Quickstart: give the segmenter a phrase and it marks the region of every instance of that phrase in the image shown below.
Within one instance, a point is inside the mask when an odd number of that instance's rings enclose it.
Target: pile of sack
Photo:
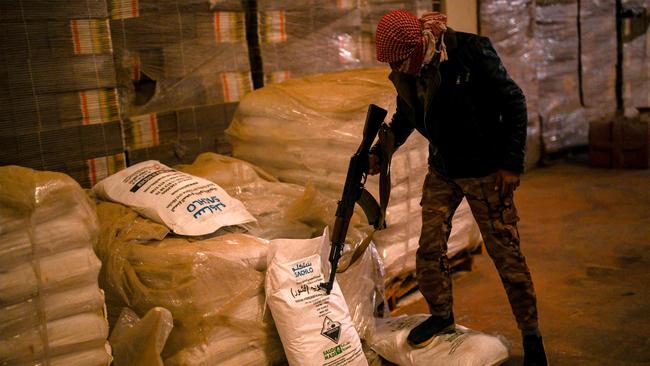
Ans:
[[[145,162],[134,166],[100,183],[95,190],[99,197],[115,200],[125,199],[125,204],[98,199],[97,208],[101,231],[96,250],[103,264],[100,281],[106,290],[109,317],[113,325],[124,306],[143,316],[158,306],[170,311],[174,324],[160,356],[166,365],[241,365],[280,364],[286,361],[272,312],[265,310],[264,282],[270,250],[274,245],[292,253],[296,246],[276,244],[276,240],[295,240],[299,242],[320,236],[334,218],[335,201],[322,196],[313,188],[278,182],[271,176],[252,165],[236,159],[215,154],[203,154],[194,163],[175,170],[155,162]],[[354,334],[370,335],[374,328],[374,309],[383,298],[380,260],[372,244],[364,252],[362,256],[338,277],[347,298],[338,302],[344,309]],[[224,205],[213,214],[221,215],[236,207],[234,217],[246,217],[246,213],[255,220],[224,226],[219,225],[233,218],[224,216],[212,223],[213,232],[209,234],[179,235],[166,220],[178,224],[188,214],[187,209],[171,212],[169,202],[174,202],[174,193],[180,201],[194,192],[202,197],[204,190]],[[363,224],[353,224],[346,253],[351,253],[366,235]],[[117,194],[117,185],[130,184],[120,192],[129,192],[136,186],[150,204],[128,202],[135,196]],[[181,207],[187,207],[201,197],[186,198]],[[211,190],[204,181],[216,185],[223,191]],[[210,215],[205,211],[206,220],[202,224],[209,225]],[[325,250],[329,250],[329,242],[322,245]]]
[[[15,166],[0,167],[0,364],[41,365],[107,365],[112,361],[107,340],[109,328],[104,313],[104,296],[98,285],[97,276],[102,265],[92,249],[100,230],[93,205],[77,182],[63,173],[41,172]]]
[[[335,72],[292,79],[279,84],[272,84],[248,94],[242,99],[232,123],[226,131],[232,142],[234,156],[253,163],[277,176],[282,181],[303,185],[312,183],[324,194],[340,200],[350,159],[360,145],[368,105],[372,103],[388,110],[388,119],[395,112],[396,92],[388,77],[390,69],[382,67],[349,71]],[[420,202],[423,182],[428,170],[428,141],[415,130],[393,156],[391,167],[391,195],[386,215],[387,229],[376,233],[374,241],[381,255],[386,271],[386,281],[415,271],[415,254],[420,236],[421,216]],[[462,251],[477,248],[482,241],[478,227],[464,199],[453,218],[447,256],[452,257]],[[378,176],[370,176],[365,187],[378,198],[379,185]]]
[[[0,169],[1,212],[0,231],[1,318],[0,361],[11,364],[106,365],[111,362],[106,315],[111,325],[115,366],[126,365],[381,365],[382,358],[401,365],[495,365],[507,359],[508,349],[500,339],[459,327],[454,334],[442,336],[424,349],[414,351],[404,344],[407,332],[425,316],[377,320],[375,310],[383,301],[384,274],[380,255],[372,242],[354,262],[351,257],[367,237],[370,227],[355,213],[344,247],[341,268],[329,294],[321,287],[331,271],[327,258],[331,246],[327,228],[332,226],[336,201],[320,192],[315,185],[303,186],[281,182],[255,165],[230,157],[204,153],[192,164],[171,169],[154,160],[137,164],[102,181],[90,192],[85,192],[66,175],[12,167]]]

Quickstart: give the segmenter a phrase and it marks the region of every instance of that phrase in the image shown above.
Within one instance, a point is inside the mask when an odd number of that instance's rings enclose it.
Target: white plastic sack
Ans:
[[[44,340],[47,339],[47,348],[50,353],[73,353],[88,349],[94,346],[98,348],[104,347],[108,334],[108,328],[104,315],[97,312],[87,312],[46,323],[47,337],[43,337],[41,324],[11,337],[0,339],[0,364],[4,365],[19,362],[29,361],[43,357],[45,350]]]
[[[25,300],[35,296],[41,291],[63,291],[67,289],[79,289],[87,285],[96,284],[101,265],[100,261],[96,256],[91,247],[86,247],[59,253],[22,264],[4,273],[0,273],[0,303],[9,303]],[[40,271],[36,272],[35,263],[37,264]]]
[[[107,178],[95,185],[94,190],[101,198],[121,203],[132,208],[142,215],[167,226],[176,233],[182,235],[203,235],[212,233],[225,226],[237,225],[255,221],[254,217],[249,213],[241,202],[233,198],[223,189],[213,182],[172,169],[157,161],[150,160],[134,165]]]
[[[324,366],[367,365],[358,334],[353,325],[347,305],[336,281],[329,296],[317,286],[324,281],[321,263],[321,251],[324,246],[329,247],[329,238],[326,234],[320,237],[308,240],[286,239],[278,239],[271,241],[265,289],[268,303],[290,365],[308,366],[313,365]]]
[[[401,366],[492,366],[499,365],[507,360],[509,355],[508,348],[500,338],[482,333],[457,325],[454,333],[437,335],[430,344],[423,348],[416,349],[408,345],[406,339],[411,329],[429,317],[424,314],[379,320],[372,338],[369,342],[373,350],[387,360]]]
[[[54,357],[49,361],[49,366],[105,366],[111,364],[112,358],[110,355],[110,348],[108,345],[104,345],[80,351],[69,353],[65,355]],[[42,364],[34,364],[38,366]]]
[[[0,334],[16,334],[25,329],[33,327],[39,324],[43,316],[50,321],[74,315],[83,312],[90,312],[104,307],[104,295],[95,282],[82,287],[80,286],[74,286],[69,289],[53,292],[47,292],[40,295],[43,302],[35,301],[31,298],[21,302],[3,307],[0,307]]]

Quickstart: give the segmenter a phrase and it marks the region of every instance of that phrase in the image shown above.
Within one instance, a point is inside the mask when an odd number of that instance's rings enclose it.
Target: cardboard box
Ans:
[[[650,121],[646,120],[634,119],[617,118],[606,122],[594,122],[590,123],[589,139],[589,156],[591,165],[595,167],[614,168],[632,168],[647,169],[650,165]]]
[[[192,107],[170,112],[152,113],[136,116],[124,119],[123,124],[126,148],[133,152],[162,145],[176,144],[180,141],[194,141],[198,139],[209,139],[214,140],[224,149],[230,149],[224,133],[232,118],[237,103],[229,103]],[[159,151],[154,148],[148,151]]]
[[[0,50],[5,53],[7,58],[22,60],[29,58],[34,59],[67,58],[79,55],[96,54],[112,54],[112,43],[108,19],[72,19],[61,21],[50,21],[6,22],[0,23]]]
[[[32,133],[49,130],[55,130],[68,127],[115,122],[120,122],[120,112],[117,91],[113,89],[92,89],[74,92],[19,96],[15,97],[10,96],[0,97],[0,108],[3,112],[0,116],[0,135],[11,135]],[[6,93],[6,89],[1,89]]]
[[[150,147],[142,149],[127,149],[126,155],[129,166],[143,161],[152,160],[157,160],[169,166],[181,164],[191,164],[200,153],[209,151],[216,152],[216,144],[214,138],[205,137],[189,140],[185,140],[165,143],[158,146]]]
[[[55,59],[22,59],[8,58],[4,55],[5,61],[4,70],[0,70],[0,86],[8,89],[13,97],[21,97],[38,94],[70,92],[89,89],[112,88],[116,87],[115,69],[112,55],[82,55],[69,58]]]
[[[20,0],[19,2],[6,0],[0,2],[0,21],[11,20],[34,20],[57,19],[57,20],[70,19],[108,18],[109,14],[106,0],[85,0],[81,1],[59,0]]]
[[[111,123],[71,127],[55,130],[9,136],[0,136],[0,143],[2,147],[0,154],[0,165],[19,165],[41,170],[58,170],[73,161],[83,161],[99,157],[114,155],[124,152],[124,147],[121,127],[118,122]]]

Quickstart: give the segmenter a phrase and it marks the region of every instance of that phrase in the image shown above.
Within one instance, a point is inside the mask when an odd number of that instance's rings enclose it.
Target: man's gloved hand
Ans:
[[[380,166],[379,162],[380,160],[378,155],[374,153],[369,153],[368,158],[368,172],[366,172],[370,175],[375,175],[379,173],[380,171]]]
[[[520,183],[520,174],[510,171],[501,169],[497,172],[496,181],[495,185],[494,190],[500,192],[501,197],[507,197],[511,196],[516,189]]]

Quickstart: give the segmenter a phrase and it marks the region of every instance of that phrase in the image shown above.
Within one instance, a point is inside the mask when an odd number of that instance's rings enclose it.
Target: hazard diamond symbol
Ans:
[[[341,326],[340,322],[337,322],[332,320],[326,316],[323,323],[323,327],[320,333],[325,337],[331,340],[335,343],[338,343],[340,335],[341,330]]]

